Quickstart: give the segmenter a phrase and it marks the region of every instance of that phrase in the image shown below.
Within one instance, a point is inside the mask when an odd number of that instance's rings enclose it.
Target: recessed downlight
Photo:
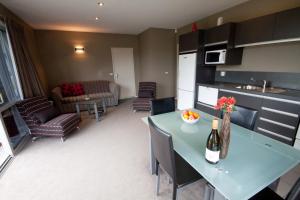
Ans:
[[[101,7],[105,5],[103,4],[105,3],[101,2],[96,3],[99,5],[97,6],[101,6]]]
[[[95,17],[95,20],[98,21],[99,19],[99,17]]]

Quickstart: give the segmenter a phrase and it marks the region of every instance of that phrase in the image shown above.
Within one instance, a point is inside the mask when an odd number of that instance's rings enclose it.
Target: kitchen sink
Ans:
[[[238,85],[240,86],[236,86],[236,88],[244,90],[254,91],[266,93],[282,93],[286,91],[286,90],[280,88],[270,87],[266,87],[264,90],[263,87],[258,86],[254,85]]]

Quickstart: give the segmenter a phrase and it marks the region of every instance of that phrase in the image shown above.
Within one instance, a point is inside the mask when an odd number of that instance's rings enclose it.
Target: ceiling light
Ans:
[[[98,21],[99,19],[99,17],[97,17],[94,19]]]
[[[105,3],[101,2],[96,3],[99,5],[97,6],[101,6],[101,7],[105,5],[103,4]]]

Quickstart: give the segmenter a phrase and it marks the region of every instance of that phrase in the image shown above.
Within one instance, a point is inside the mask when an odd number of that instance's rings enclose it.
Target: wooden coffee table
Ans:
[[[98,109],[102,109],[102,113],[105,114],[106,112],[106,107],[105,100],[104,98],[94,99],[86,98],[85,100],[76,102],[76,111],[79,116],[80,116],[80,105],[86,105],[88,108],[88,112],[91,113],[90,107],[93,107],[95,115],[96,121],[100,121],[100,117],[99,114],[100,110]]]

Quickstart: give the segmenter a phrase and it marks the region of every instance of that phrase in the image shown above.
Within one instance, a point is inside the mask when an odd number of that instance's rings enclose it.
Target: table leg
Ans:
[[[212,186],[208,183],[205,186],[204,196],[204,200],[225,200],[227,199]]]
[[[106,112],[106,108],[105,99],[102,99],[103,112],[105,115]]]
[[[153,147],[151,138],[151,134],[149,130],[148,132],[149,136],[149,160],[150,168],[150,172],[152,175],[155,174],[156,169],[154,168],[156,168],[155,165],[155,160],[153,151]]]
[[[75,104],[76,108],[76,111],[78,116],[80,117],[80,110],[79,103],[77,103]]]
[[[94,109],[96,120],[97,121],[99,121],[99,115],[98,111],[97,104],[98,103],[94,102]]]

